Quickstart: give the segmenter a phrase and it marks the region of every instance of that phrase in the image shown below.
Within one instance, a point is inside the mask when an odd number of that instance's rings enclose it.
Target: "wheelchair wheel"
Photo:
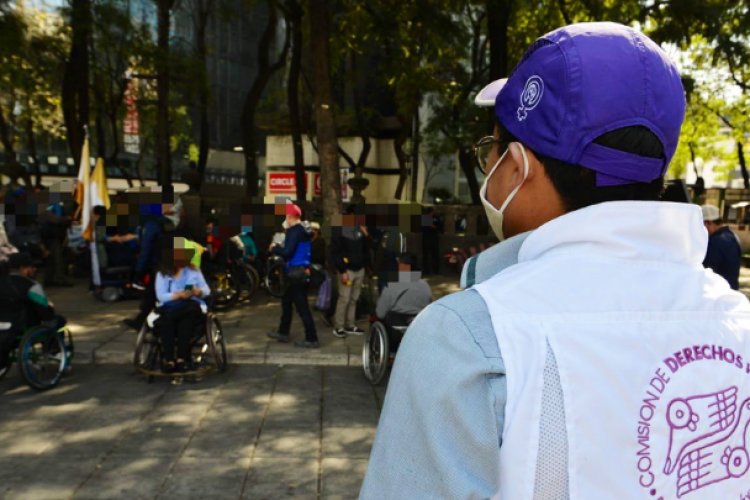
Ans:
[[[371,325],[364,342],[362,355],[363,367],[365,375],[369,382],[373,385],[379,384],[387,371],[389,359],[389,343],[388,334],[385,325],[379,321],[375,321]]]
[[[233,306],[239,299],[240,293],[240,289],[231,273],[226,270],[210,275],[208,280],[214,299],[214,305],[215,309],[220,311],[227,310]]]
[[[31,329],[24,334],[20,344],[18,363],[22,375],[30,387],[39,390],[47,390],[57,386],[61,378],[67,362],[67,357],[63,335],[53,329],[41,327]]]
[[[134,366],[137,371],[146,372],[154,372],[161,369],[161,356],[159,343],[154,337],[146,325],[143,325],[138,334],[133,361]],[[153,382],[154,376],[149,373],[148,378],[149,383]]]
[[[239,279],[244,296],[244,298],[250,301],[259,287],[260,285],[260,278],[257,271],[249,264],[242,263],[237,266],[237,272],[240,276]]]
[[[103,302],[107,303],[111,303],[119,301],[122,295],[120,287],[106,286],[99,292],[98,296]]]
[[[215,365],[219,372],[223,372],[227,369],[228,361],[225,341],[222,327],[217,317],[213,315],[210,315],[207,321],[207,330],[206,335],[209,351]]]
[[[276,298],[281,298],[284,290],[284,263],[281,261],[277,261],[269,266],[265,279],[265,286],[270,295]]]

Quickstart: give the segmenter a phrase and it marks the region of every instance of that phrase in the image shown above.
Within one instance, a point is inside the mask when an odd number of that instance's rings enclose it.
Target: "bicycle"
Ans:
[[[66,325],[57,330],[41,325],[28,328],[17,336],[5,367],[0,369],[0,380],[10,371],[13,364],[17,363],[21,374],[28,385],[36,390],[42,391],[52,389],[58,385],[64,373],[71,365],[74,354],[74,345],[72,335]],[[0,325],[0,331],[8,331],[12,329],[12,324],[3,321]]]

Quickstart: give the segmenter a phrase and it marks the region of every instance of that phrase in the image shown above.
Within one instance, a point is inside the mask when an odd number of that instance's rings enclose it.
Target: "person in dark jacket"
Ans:
[[[56,330],[63,327],[66,323],[66,319],[62,315],[57,314],[52,304],[48,299],[42,285],[33,279],[36,272],[32,257],[27,253],[23,252],[11,255],[9,259],[10,274],[0,277],[0,321],[12,323],[11,329],[0,332],[0,370],[7,365],[8,356],[16,337],[27,328],[39,325],[48,326]]]
[[[340,338],[346,337],[348,334],[361,335],[365,332],[355,325],[356,307],[365,278],[366,269],[370,267],[370,254],[369,235],[365,222],[365,217],[361,214],[355,214],[355,206],[350,205],[342,219],[341,227],[333,227],[330,248],[331,264],[338,272],[338,296],[334,321],[333,335]]]
[[[127,318],[122,321],[124,325],[137,331],[141,328],[148,315],[155,306],[156,302],[155,285],[156,272],[159,266],[160,254],[159,250],[166,240],[174,237],[169,229],[174,227],[164,214],[171,213],[173,206],[170,197],[159,192],[139,193],[139,209],[143,220],[139,233],[140,251],[135,266],[133,287],[144,291],[137,316],[133,319]]]
[[[295,342],[295,346],[305,348],[319,348],[319,343],[315,326],[309,306],[307,296],[311,259],[311,237],[309,227],[302,224],[301,219],[302,212],[298,206],[290,203],[286,205],[286,223],[287,229],[283,247],[273,243],[269,250],[273,253],[282,257],[285,261],[286,279],[286,285],[282,299],[282,313],[279,326],[276,332],[269,332],[268,336],[280,342],[289,342],[293,305],[296,309],[305,328],[305,340],[301,342]]]
[[[702,205],[704,224],[709,234],[708,246],[703,266],[711,269],[725,279],[733,290],[739,290],[739,274],[741,262],[741,248],[739,239],[731,229],[723,224],[718,208],[711,205]]]

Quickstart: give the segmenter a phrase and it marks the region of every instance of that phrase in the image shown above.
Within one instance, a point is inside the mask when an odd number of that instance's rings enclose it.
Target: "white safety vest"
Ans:
[[[636,498],[641,499],[750,499],[750,304],[743,294],[732,291],[724,279],[701,267],[708,241],[699,206],[662,202],[610,202],[572,212],[547,223],[530,235],[521,247],[518,263],[475,287],[486,302],[507,371],[507,399],[500,457],[500,490],[496,496],[507,500],[544,498],[546,476],[537,469],[539,455],[550,450],[541,435],[545,364],[554,356],[561,389],[567,445],[567,492],[570,499]]]

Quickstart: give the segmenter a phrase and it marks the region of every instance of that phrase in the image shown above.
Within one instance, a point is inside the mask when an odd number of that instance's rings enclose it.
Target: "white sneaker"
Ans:
[[[345,327],[344,330],[347,334],[354,335],[364,335],[365,331],[361,329],[356,326],[351,326],[353,327]]]
[[[333,330],[333,334],[335,337],[342,338],[346,338],[347,336],[347,331],[346,333],[345,329],[338,329],[334,328]]]

